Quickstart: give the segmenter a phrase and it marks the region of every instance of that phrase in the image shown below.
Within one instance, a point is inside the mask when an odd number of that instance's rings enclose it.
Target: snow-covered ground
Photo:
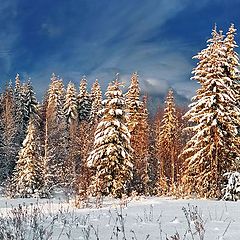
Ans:
[[[113,239],[131,239],[138,240],[155,239],[164,240],[181,239],[228,240],[240,240],[240,201],[236,202],[215,201],[207,200],[177,200],[153,197],[149,197],[125,202],[121,208],[118,200],[108,199],[104,199],[102,207],[98,209],[94,207],[94,203],[91,203],[91,207],[83,209],[76,209],[73,204],[56,199],[52,200],[20,199],[12,199],[0,198],[0,212],[1,216],[0,223],[0,232],[8,233],[23,232],[24,239],[42,239],[35,236],[42,235],[46,239],[98,239],[102,240]],[[177,233],[179,234],[179,238],[170,238]],[[3,232],[3,227],[10,228]],[[19,204],[25,205],[19,208]],[[200,229],[196,234],[196,228]],[[9,239],[5,238],[0,236],[1,239]]]

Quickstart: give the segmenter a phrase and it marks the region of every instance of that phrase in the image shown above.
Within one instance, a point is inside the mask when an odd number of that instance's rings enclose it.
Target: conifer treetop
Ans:
[[[128,89],[128,92],[126,94],[127,99],[130,99],[127,101],[134,100],[139,101],[140,93],[140,89],[139,85],[138,76],[137,72],[134,72],[132,75],[131,79],[131,83]]]
[[[92,86],[91,91],[91,97],[92,101],[91,112],[90,118],[93,122],[99,118],[100,116],[100,112],[102,108],[102,94],[100,85],[98,81],[98,79],[96,79]]]
[[[85,77],[86,76],[84,76],[81,81],[80,84],[78,99],[78,103],[79,119],[81,121],[87,121],[87,123],[90,119],[91,109],[92,101],[90,95],[87,90],[87,81]]]
[[[20,91],[21,85],[20,75],[17,73],[15,79],[15,87],[16,91]]]
[[[124,109],[125,103],[122,92],[120,89],[121,84],[117,79],[111,83],[110,83],[105,94],[106,98],[104,101],[103,114],[100,122],[97,127],[95,134],[94,149],[90,154],[87,162],[89,167],[95,169],[96,173],[94,176],[93,185],[94,193],[106,195],[111,194],[117,197],[121,196],[125,191],[126,183],[131,177],[131,167],[132,169],[131,157],[130,134],[126,125],[126,118]]]
[[[228,65],[228,59],[223,42],[223,37],[222,33],[217,33],[215,29],[213,31],[213,38],[208,41],[210,43],[206,49],[200,52],[197,56],[199,60],[197,66],[193,71],[194,75],[192,79],[197,80],[201,86],[193,100],[193,104],[190,104],[190,109],[185,115],[189,120],[195,124],[194,126],[187,128],[192,130],[194,134],[187,144],[182,154],[186,156],[186,179],[191,179],[189,182],[193,181],[197,192],[201,196],[206,196],[211,197],[219,195],[219,186],[221,182],[221,178],[223,173],[230,170],[235,167],[235,158],[239,156],[237,140],[237,128],[240,124],[240,111],[236,103],[236,94],[232,87],[234,82],[227,73],[226,68]]]
[[[78,118],[77,99],[77,95],[75,85],[71,82],[69,82],[67,88],[66,94],[66,98],[64,106],[64,110],[65,114],[67,117],[67,121],[70,123],[72,123],[72,121],[77,119]]]
[[[235,50],[238,46],[236,43],[235,39],[236,31],[237,31],[234,26],[234,24],[231,24],[224,40],[224,44],[226,53],[228,60],[228,65],[226,66],[227,68],[228,74],[231,78],[235,79],[238,78],[239,73],[239,69],[238,68],[240,64],[239,63],[239,58],[237,53]],[[231,72],[230,70],[231,68]]]
[[[168,93],[166,98],[165,105],[164,113],[160,129],[160,133],[161,137],[163,137],[169,139],[173,137],[176,132],[178,126],[177,121],[175,103],[172,89],[169,89]]]
[[[88,95],[87,86],[87,81],[86,76],[83,76],[80,82],[79,93],[79,97],[80,99],[86,97]]]

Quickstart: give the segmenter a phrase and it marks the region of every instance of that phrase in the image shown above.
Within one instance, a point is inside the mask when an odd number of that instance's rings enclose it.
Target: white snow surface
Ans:
[[[184,207],[187,209],[197,207],[197,211],[203,219],[205,231],[203,240],[240,240],[240,201],[234,202],[207,200],[178,199],[151,197],[141,197],[137,199],[127,199],[120,208],[120,200],[105,198],[101,208],[96,208],[92,198],[88,208],[80,209],[75,207],[72,202],[68,203],[65,200],[57,199],[46,200],[42,199],[9,199],[1,197],[0,200],[0,217],[4,218],[9,216],[12,208],[16,207],[20,204],[24,204],[30,210],[36,203],[41,210],[42,217],[41,223],[47,227],[55,216],[52,239],[97,239],[101,240],[114,239],[135,239],[144,240],[157,239],[161,240],[172,239],[170,236],[178,232],[180,236],[180,240],[185,239],[201,239],[197,234],[193,238],[188,231],[188,224],[182,208]],[[190,225],[195,233],[194,225],[191,220]],[[70,232],[71,238],[68,237]]]

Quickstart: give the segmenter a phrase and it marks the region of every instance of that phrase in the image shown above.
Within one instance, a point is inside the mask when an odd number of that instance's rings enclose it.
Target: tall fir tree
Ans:
[[[99,84],[98,80],[97,78],[93,85],[91,91],[91,97],[92,101],[91,110],[90,119],[93,124],[97,122],[101,116],[100,117],[100,112],[102,108],[102,95],[101,88]]]
[[[88,168],[87,163],[87,159],[89,152],[93,151],[94,135],[95,131],[101,117],[102,103],[102,94],[100,86],[98,80],[96,79],[92,86],[90,95],[92,103],[91,105],[90,122],[85,121],[81,121],[78,132],[78,136],[77,138],[80,150],[78,168],[77,166],[78,178],[77,182],[78,190],[77,188],[79,198],[84,200],[87,196],[87,191],[91,183],[91,177],[92,173],[90,169]]]
[[[79,147],[79,155],[76,167],[77,169],[78,178],[77,182],[79,195],[85,196],[86,191],[89,186],[91,173],[87,166],[87,154],[91,151],[93,134],[93,129],[95,126],[91,124],[92,120],[91,118],[92,100],[92,96],[88,93],[87,88],[87,81],[85,76],[81,79],[78,100],[78,106],[79,120],[79,124],[77,138],[77,143]]]
[[[15,118],[17,133],[16,139],[16,143],[20,146],[22,145],[22,143],[26,136],[26,133],[27,125],[25,121],[24,122],[26,110],[25,108],[24,99],[23,85],[21,82],[20,75],[18,74],[17,73],[15,78],[14,97],[14,103],[16,107],[15,108]]]
[[[87,90],[87,81],[85,76],[81,79],[80,86],[78,98],[78,102],[79,120],[81,121],[85,121],[89,122],[90,121],[91,107],[92,101],[90,96]]]
[[[197,80],[201,86],[193,100],[194,102],[190,105],[190,109],[184,116],[195,125],[190,128],[194,134],[187,144],[181,156],[185,159],[185,172],[183,178],[183,183],[185,187],[185,192],[189,195],[194,193],[201,197],[219,197],[221,193],[220,191],[224,173],[233,169],[237,166],[235,160],[239,156],[239,152],[237,140],[237,126],[239,126],[239,117],[240,113],[239,109],[236,105],[236,96],[235,92],[232,88],[233,84],[233,80],[226,74],[226,66],[229,66],[228,59],[225,49],[222,32],[218,33],[215,28],[212,32],[212,38],[208,40],[208,44],[207,48],[201,51],[196,57],[199,61],[196,68],[193,70],[194,76],[192,79]],[[230,73],[233,70],[229,69]]]
[[[65,166],[64,164],[67,157],[67,133],[66,120],[63,109],[64,104],[65,90],[61,79],[59,79],[54,73],[51,78],[51,81],[48,92],[47,97],[46,115],[44,137],[44,190],[46,195],[51,195],[52,190],[56,187],[61,187],[64,182],[64,170]]]
[[[239,68],[240,64],[239,63],[239,59],[238,54],[235,49],[238,47],[235,40],[236,31],[237,31],[234,26],[234,24],[231,24],[225,38],[223,43],[224,45],[224,50],[226,53],[227,60],[227,64],[225,67],[225,73],[228,77],[232,79],[232,84],[234,84],[230,87],[235,91],[236,98],[238,105],[239,108],[240,106],[240,73]]]
[[[36,119],[39,118],[38,113],[38,102],[36,98],[36,94],[35,93],[30,79],[28,79],[27,83],[23,84],[22,88],[23,94],[24,113],[24,117],[23,119],[24,125],[28,127],[30,119],[32,118]]]
[[[142,103],[140,100],[140,90],[137,72],[134,72],[131,78],[131,83],[126,94],[125,93],[126,101],[126,112],[128,116],[129,120],[128,123],[128,127],[131,133],[133,131],[138,122],[140,114],[139,110],[141,107]]]
[[[178,121],[174,98],[173,90],[171,88],[168,92],[165,103],[165,107],[162,121],[158,123],[157,129],[156,143],[158,163],[158,170],[159,174],[158,179],[158,192],[161,194],[176,194],[176,187],[180,179],[179,178],[181,167],[178,157],[181,149],[180,126]]]
[[[38,197],[42,187],[42,161],[40,153],[40,141],[36,125],[37,124],[36,120],[32,118],[29,122],[29,125],[27,131],[27,135],[23,143],[23,146],[19,153],[19,158],[17,162],[13,177],[11,181],[12,197],[22,197],[24,198],[29,197],[34,197],[34,196]]]
[[[90,154],[88,160],[88,166],[92,168],[94,172],[92,185],[91,187],[93,192],[97,195],[107,195],[111,194],[115,197],[120,197],[127,192],[126,186],[132,175],[131,149],[130,142],[130,134],[127,127],[127,121],[125,113],[125,103],[122,92],[120,89],[120,84],[117,79],[115,82],[109,84],[106,94],[106,100],[103,101],[103,116],[99,124],[95,133],[94,149]]]
[[[0,181],[1,183],[8,178],[12,177],[11,176],[17,160],[17,157],[20,146],[18,139],[18,131],[16,123],[16,114],[15,116],[16,107],[14,99],[14,90],[13,90],[11,82],[10,82],[8,87],[5,90],[2,96],[0,122],[1,122],[2,134],[2,139],[3,143],[2,150],[2,157],[0,160]]]
[[[132,190],[136,191],[140,194],[147,194],[148,192],[149,179],[148,172],[149,148],[148,150],[149,144],[149,136],[148,117],[148,113],[146,107],[146,103],[144,104],[140,99],[140,90],[137,73],[135,71],[131,78],[131,84],[126,95],[126,112],[128,117],[128,121],[127,123],[129,130],[131,134],[131,145],[133,149],[132,159],[133,165],[133,177],[131,185]]]
[[[72,82],[69,82],[67,88],[64,106],[64,112],[67,119],[67,120],[69,127],[75,125],[75,126],[77,125],[78,113],[77,96],[77,94],[75,86]]]
[[[64,112],[66,117],[67,123],[68,140],[67,149],[67,158],[64,165],[65,165],[65,169],[64,170],[65,174],[64,183],[65,181],[65,186],[71,191],[73,191],[75,187],[76,183],[76,163],[79,151],[76,139],[77,138],[78,120],[78,113],[77,94],[75,86],[72,82],[69,82],[67,88],[65,101],[64,106]]]
[[[158,178],[159,174],[158,167],[158,158],[157,149],[156,145],[157,145],[158,132],[159,126],[160,126],[164,111],[164,107],[163,106],[159,104],[157,108],[157,110],[153,118],[150,118],[149,121],[150,130],[149,137],[149,153],[150,157],[149,160],[149,175],[150,183],[149,183],[151,191],[151,194],[154,195],[158,194],[158,187],[157,189],[158,183]]]
[[[29,120],[32,116],[36,118],[38,113],[37,108],[38,104],[32,84],[31,85],[30,79],[25,83],[21,83],[20,76],[21,75],[17,74],[15,80],[14,97],[14,101],[16,106],[15,111],[15,118],[17,130],[18,131],[16,140],[19,145],[21,146],[23,141],[26,137]]]

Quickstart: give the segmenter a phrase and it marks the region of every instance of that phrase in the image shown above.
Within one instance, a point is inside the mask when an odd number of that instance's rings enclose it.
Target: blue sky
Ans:
[[[197,85],[194,81],[189,80],[192,68],[196,65],[196,61],[192,60],[192,56],[206,46],[206,41],[210,35],[215,22],[225,33],[231,22],[235,23],[236,28],[240,28],[240,0],[113,0],[37,0],[33,1],[27,0],[0,0],[0,79],[2,87],[10,79],[14,79],[17,72],[24,78],[31,78],[36,91],[40,97],[49,84],[49,79],[52,71],[64,78],[65,83],[71,80],[78,84],[82,75],[86,75],[90,85],[97,77],[104,88],[114,77],[115,73],[119,72],[123,81],[127,82],[133,71],[138,71],[141,83],[142,89],[154,95],[164,93],[168,87],[173,87],[178,93],[189,97],[193,95]],[[239,34],[235,40],[240,44]]]

